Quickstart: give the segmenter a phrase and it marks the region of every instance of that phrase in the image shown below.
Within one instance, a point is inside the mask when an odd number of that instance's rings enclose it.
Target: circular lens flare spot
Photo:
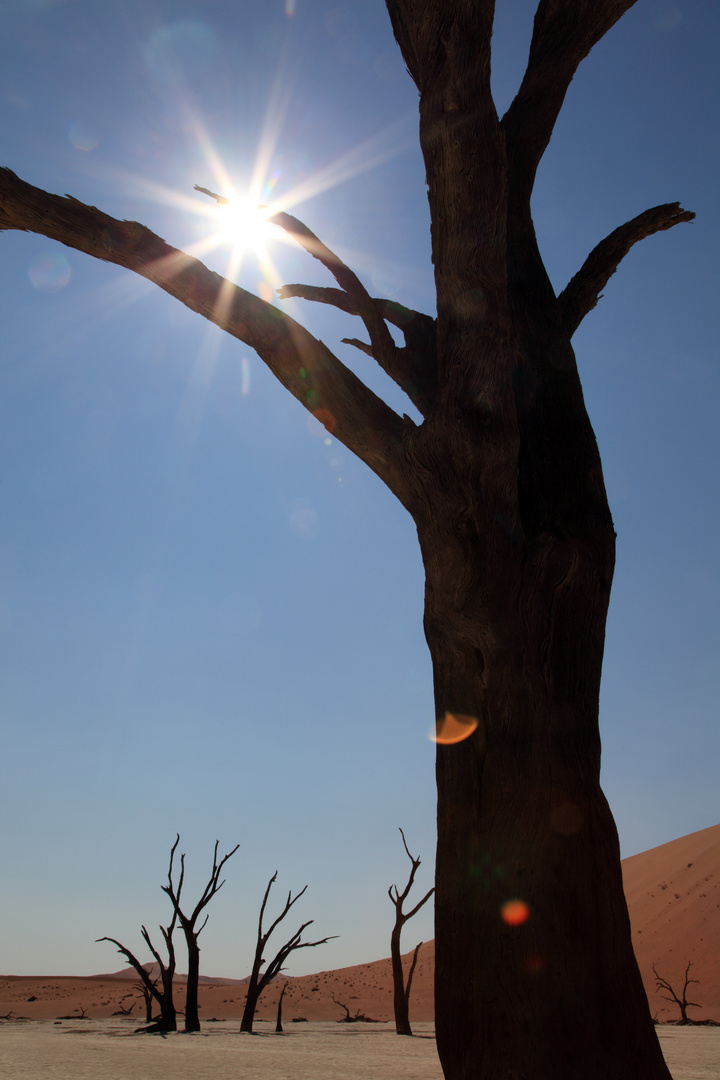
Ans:
[[[53,292],[60,291],[68,285],[71,277],[71,269],[63,254],[49,254],[35,258],[28,271],[28,275],[32,284],[40,292]]]
[[[526,922],[530,915],[530,909],[526,902],[520,899],[510,899],[503,904],[500,910],[502,920],[509,926],[519,926]]]
[[[436,731],[429,736],[431,740],[442,745],[450,745],[458,743],[471,736],[478,726],[477,718],[458,714],[446,713],[444,717],[436,722]]]

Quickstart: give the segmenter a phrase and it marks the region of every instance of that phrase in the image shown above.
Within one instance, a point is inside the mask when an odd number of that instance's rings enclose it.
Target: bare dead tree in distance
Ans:
[[[153,979],[136,956],[116,939],[111,937],[102,937],[96,941],[111,941],[125,957],[138,974],[146,1003],[147,1031],[175,1031],[178,1026],[173,994],[173,983],[176,967],[176,959],[173,940],[176,918],[174,913],[171,922],[167,927],[160,926],[168,954],[168,962],[164,962],[162,957],[153,944],[145,925],[141,929],[142,935],[152,954],[159,968],[162,990],[157,987],[157,978]],[[160,1012],[160,1016],[157,1022],[153,1025],[151,1009],[148,1005],[148,998],[157,1001]]]
[[[606,618],[615,560],[615,537],[596,439],[586,410],[571,338],[634,243],[695,216],[674,201],[645,210],[602,239],[564,289],[557,295],[541,259],[530,207],[535,177],[578,65],[636,0],[538,0],[525,75],[504,117],[497,114],[490,79],[494,0],[386,0],[393,31],[419,95],[420,140],[428,192],[437,306],[436,319],[370,295],[353,272],[298,221],[283,213],[274,218],[327,268],[338,288],[287,284],[280,294],[328,303],[362,320],[368,341],[349,338],[405,391],[423,419],[400,416],[297,322],[170,245],[136,222],[118,221],[92,207],[36,189],[7,170],[0,172],[0,228],[37,232],[97,258],[128,267],[253,348],[291,394],[376,473],[409,512],[416,525],[426,576],[424,628],[432,660],[437,727],[436,1024],[438,1051],[447,1080],[559,1080],[669,1080],[632,949],[615,826],[600,785],[599,693]],[[498,916],[509,896],[525,900],[530,918],[511,926]],[[560,804],[573,804],[579,824],[572,832],[555,826]],[[387,323],[400,327],[405,345],[396,345]]]
[[[411,869],[407,883],[401,894],[395,884],[388,889],[389,897],[395,908],[395,922],[391,934],[391,958],[393,981],[393,998],[396,1032],[400,1035],[412,1036],[412,1032],[409,1017],[409,1000],[413,977],[422,941],[415,948],[408,975],[405,982],[402,963],[400,941],[403,925],[420,910],[433,894],[434,887],[430,889],[420,901],[408,912],[403,912],[403,905],[412,888],[417,870],[421,863],[420,857],[414,858],[409,851],[402,827],[400,830],[404,847],[411,862]]]
[[[680,1009],[680,1020],[676,1022],[678,1026],[692,1025],[693,1021],[687,1016],[687,1007],[694,1007],[701,1008],[700,1004],[687,1001],[687,991],[689,984],[694,983],[699,985],[699,980],[689,977],[689,972],[692,964],[689,960],[686,967],[681,999],[676,993],[669,981],[659,975],[653,963],[652,967],[656,980],[656,988],[658,992],[662,989],[669,991],[670,997],[664,994],[660,994],[664,1000],[675,1003]]]
[[[258,922],[258,930],[256,947],[241,1024],[241,1033],[252,1033],[255,1013],[260,996],[266,987],[282,970],[287,959],[293,951],[304,948],[312,948],[334,939],[335,935],[311,942],[302,940],[302,935],[305,930],[314,920],[307,921],[283,944],[261,973],[261,969],[266,962],[263,955],[271,935],[277,927],[286,917],[296,902],[303,896],[307,889],[307,884],[294,898],[290,890],[283,909],[267,930],[263,930],[263,919],[270,891],[277,877],[277,870],[267,885],[261,906]]]
[[[146,1019],[146,1024],[151,1024],[153,1019],[152,1010],[153,1012],[153,995],[151,990],[145,982],[141,980],[133,985],[133,989],[139,993],[145,1005]],[[157,980],[153,980],[153,985],[157,985]]]
[[[287,980],[283,985],[278,999],[277,1008],[275,1034],[283,1034],[282,1017],[283,1000],[288,986]]]
[[[198,943],[199,935],[207,924],[208,914],[198,927],[198,919],[211,900],[223,885],[225,880],[220,881],[220,875],[225,864],[239,848],[239,843],[231,851],[218,861],[218,850],[219,840],[215,842],[212,870],[208,881],[199,900],[189,915],[184,912],[180,906],[180,902],[185,873],[185,853],[180,855],[180,872],[177,885],[173,882],[173,866],[174,858],[179,842],[179,833],[171,850],[168,874],[168,884],[162,886],[163,891],[168,895],[173,905],[174,913],[178,918],[185,937],[188,954],[188,966],[184,1031],[189,1032],[200,1031],[198,1004],[199,962],[200,949]]]

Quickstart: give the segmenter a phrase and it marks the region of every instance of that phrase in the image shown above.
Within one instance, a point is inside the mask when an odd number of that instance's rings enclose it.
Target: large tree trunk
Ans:
[[[196,935],[192,934],[187,938],[188,958],[188,969],[186,993],[185,1023],[184,1028],[186,1033],[197,1032],[201,1030],[198,1008],[199,963],[200,951],[197,942]]]
[[[426,489],[430,508],[418,528],[426,572],[426,633],[433,661],[438,729],[438,839],[436,885],[436,1024],[438,1049],[447,1080],[659,1080],[668,1078],[632,949],[615,826],[599,785],[598,699],[606,612],[613,566],[614,536],[597,461],[582,492],[578,477],[595,451],[590,425],[573,448],[559,444],[544,454],[571,453],[574,470],[562,469],[564,485],[574,482],[575,511],[552,524],[552,507],[566,503],[567,491],[544,486],[545,511],[521,489],[523,468],[536,468],[532,459],[518,465],[518,441],[531,458],[534,448],[518,403],[520,437],[491,436],[489,450],[500,484],[481,489],[472,482],[477,464],[455,458],[453,470],[443,467],[453,456],[452,438],[425,447],[442,482]],[[512,515],[501,479],[515,473],[519,514]],[[458,415],[446,431],[467,427],[468,415]],[[474,444],[480,448],[487,437],[479,423]],[[472,445],[466,429],[462,446]]]
[[[433,664],[437,722],[438,843],[436,877],[436,1031],[445,1080],[669,1080],[632,949],[615,825],[599,785],[600,755],[598,707],[605,624],[614,564],[614,535],[595,438],[587,415],[569,335],[538,251],[530,211],[530,193],[548,119],[563,100],[564,84],[533,93],[501,124],[489,92],[492,3],[450,5],[397,1],[389,5],[406,60],[420,89],[420,139],[426,168],[437,298],[437,395],[433,410],[407,444],[417,482],[408,504],[417,525],[426,574],[425,629]],[[534,39],[539,66],[556,37],[543,44],[541,18]],[[542,110],[528,122],[528,109]]]
[[[398,1035],[412,1036],[412,1031],[409,1019],[409,999],[405,989],[405,983],[400,946],[400,937],[403,923],[396,923],[391,934],[391,964],[393,980],[393,1000],[396,1031]]]
[[[254,1018],[260,994],[257,985],[249,984],[248,990],[241,1022],[240,1033],[253,1033]]]
[[[161,1011],[160,1027],[162,1030],[173,1031],[177,1030],[177,1017],[173,994],[173,973],[162,971],[162,978],[164,990],[159,1003]]]

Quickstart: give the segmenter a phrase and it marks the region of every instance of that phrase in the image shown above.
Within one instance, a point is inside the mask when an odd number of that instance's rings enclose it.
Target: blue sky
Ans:
[[[392,909],[386,889],[408,872],[397,826],[423,860],[417,894],[432,882],[434,814],[431,671],[422,631],[422,569],[412,521],[373,475],[313,421],[248,351],[145,282],[37,236],[0,233],[3,319],[0,328],[1,815],[0,860],[3,870],[0,969],[4,973],[84,974],[118,969],[123,960],[95,938],[108,934],[140,949],[139,928],[169,918],[161,887],[176,832],[188,859],[188,900],[205,884],[216,838],[223,853],[241,842],[201,940],[204,972],[242,978],[250,968],[258,903],[271,873],[279,870],[277,899],[308,884],[297,918],[338,939],[291,962],[291,975],[388,956]],[[586,395],[600,446],[619,541],[602,691],[603,779],[626,856],[718,822],[718,705],[718,278],[717,7],[714,0],[640,0],[579,69],[538,177],[534,205],[540,245],[558,291],[603,235],[649,206],[678,199],[698,217],[633,249],[574,338]],[[76,0],[4,0],[0,64],[1,161],[29,182],[146,224],[175,246],[202,244],[215,226],[193,184],[244,191],[261,159],[264,197],[295,197],[292,210],[357,270],[372,292],[432,313],[433,295],[424,177],[416,136],[417,95],[397,50],[381,0],[121,1],[104,5]],[[499,111],[506,109],[522,74],[535,7],[531,0],[499,0],[494,49],[494,86]],[[409,406],[368,359],[338,342],[359,329],[340,314],[291,300],[282,304],[401,412]],[[285,282],[329,283],[319,263],[271,239],[264,260],[249,252],[237,272],[238,282],[263,294]],[[433,936],[429,907],[406,930],[405,947]],[[226,243],[204,259],[222,273],[232,252]]]

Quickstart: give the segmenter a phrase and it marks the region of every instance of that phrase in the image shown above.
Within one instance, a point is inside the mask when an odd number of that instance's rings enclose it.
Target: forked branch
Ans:
[[[405,339],[405,346],[395,350],[393,369],[386,372],[404,391],[422,415],[427,415],[435,399],[437,382],[436,319],[387,299],[371,298],[382,318],[402,331]],[[300,284],[289,284],[277,289],[280,299],[299,298],[333,306],[349,314],[359,316],[360,312],[353,304],[350,296],[344,290]],[[371,357],[375,357],[373,347],[354,338],[344,338],[342,342],[354,345]]]
[[[568,337],[572,337],[585,315],[596,306],[609,279],[615,272],[620,262],[635,243],[657,232],[669,229],[678,223],[693,221],[695,213],[683,210],[677,202],[658,206],[647,210],[613,231],[594,248],[579,271],[575,274],[558,298],[558,305],[563,328]]]

